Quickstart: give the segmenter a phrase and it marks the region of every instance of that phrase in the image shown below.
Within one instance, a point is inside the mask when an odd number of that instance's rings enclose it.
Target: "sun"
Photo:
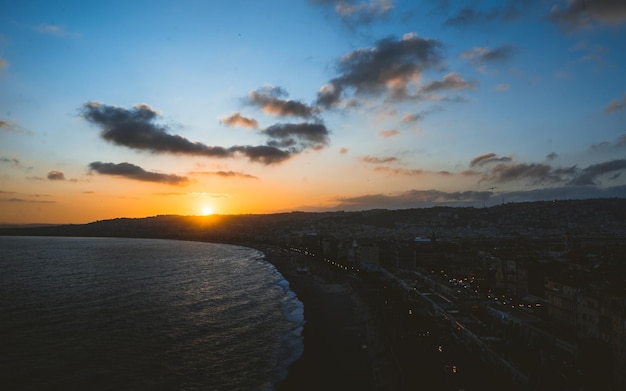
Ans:
[[[211,207],[207,206],[203,206],[201,212],[201,213],[203,216],[207,216],[212,215],[213,211]]]

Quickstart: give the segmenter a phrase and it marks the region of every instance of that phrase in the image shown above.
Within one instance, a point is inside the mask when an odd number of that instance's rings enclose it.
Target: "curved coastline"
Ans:
[[[304,317],[305,321],[302,333],[304,344],[303,354],[289,366],[286,378],[276,386],[276,391],[353,389],[366,390],[374,389],[371,364],[368,351],[364,347],[367,337],[363,319],[359,318],[359,302],[352,289],[341,276],[331,272],[318,270],[315,265],[304,257],[291,254],[277,247],[246,244],[246,246],[258,249],[265,254],[265,260],[276,268],[289,283],[290,288],[304,305]],[[312,273],[297,272],[300,265],[306,265]]]

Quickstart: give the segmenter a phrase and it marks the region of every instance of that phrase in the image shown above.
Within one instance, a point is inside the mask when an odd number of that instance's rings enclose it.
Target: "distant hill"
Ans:
[[[516,229],[539,230],[561,232],[572,230],[583,233],[617,236],[626,234],[626,199],[591,199],[585,200],[546,201],[504,204],[485,208],[463,207],[438,207],[396,210],[379,209],[354,212],[300,212],[269,214],[192,216],[165,215],[142,218],[120,218],[83,224],[13,226],[0,228],[0,235],[76,236],[132,237],[186,239],[231,242],[249,241],[260,236],[270,236],[288,232],[337,232],[340,226],[349,231],[349,227],[369,227],[373,230],[391,230],[405,227],[418,226],[440,231],[462,229],[475,231],[497,227],[501,232]]]

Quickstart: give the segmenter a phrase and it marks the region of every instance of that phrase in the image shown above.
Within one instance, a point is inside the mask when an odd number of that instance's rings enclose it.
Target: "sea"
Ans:
[[[280,273],[264,259],[264,254],[255,249],[231,245],[197,242],[145,239],[42,237],[0,237],[0,389],[11,390],[271,390],[286,377],[287,369],[302,353],[303,306]]]

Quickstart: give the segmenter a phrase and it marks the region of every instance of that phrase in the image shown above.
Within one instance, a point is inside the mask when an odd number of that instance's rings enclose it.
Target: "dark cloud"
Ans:
[[[367,1],[349,0],[308,0],[312,3],[333,6],[335,11],[343,20],[349,24],[368,24],[387,15],[393,8],[393,0],[371,0]]]
[[[90,122],[102,128],[101,137],[114,144],[142,151],[148,151],[154,153],[165,153],[222,158],[245,156],[251,161],[268,165],[282,162],[290,158],[292,154],[301,152],[307,148],[320,148],[328,144],[328,131],[324,125],[318,124],[277,124],[260,132],[270,138],[266,145],[252,146],[232,146],[227,148],[219,146],[210,146],[197,142],[193,142],[181,136],[169,134],[166,126],[157,123],[159,113],[146,105],[137,105],[130,109],[106,105],[95,102],[88,102],[83,105],[82,116]],[[284,146],[286,150],[279,149]]]
[[[483,176],[483,180],[499,183],[521,180],[529,180],[533,183],[552,182],[558,182],[563,181],[561,177],[555,173],[550,165],[534,163],[529,164],[525,163],[513,164],[504,164],[500,163],[493,167],[488,173]]]
[[[286,148],[293,153],[298,153],[306,149],[320,149],[328,145],[329,141],[329,133],[327,129],[323,124],[307,123],[290,124],[276,124],[267,128],[262,131],[263,134],[269,137],[268,145],[273,147],[282,148]]]
[[[404,35],[402,39],[386,38],[377,42],[373,48],[364,48],[355,50],[343,56],[339,63],[337,68],[339,76],[323,87],[318,94],[317,104],[326,108],[338,105],[341,101],[341,97],[345,95],[350,91],[357,95],[380,94],[386,94],[389,99],[405,99],[412,96],[408,86],[412,83],[416,83],[424,70],[441,65],[442,61],[440,50],[442,45],[438,40],[421,38],[412,33]]]
[[[360,160],[366,163],[375,164],[380,164],[393,163],[398,161],[399,159],[395,157],[377,157],[369,156],[370,155],[362,157],[361,156]]]
[[[285,90],[279,87],[269,86],[250,92],[248,96],[248,103],[252,105],[260,107],[265,113],[277,116],[295,116],[305,118],[309,118],[314,116],[318,113],[318,109],[301,102],[293,100],[281,99],[288,96]]]
[[[453,16],[449,18],[444,22],[444,26],[461,27],[465,27],[475,25],[482,25],[489,22],[501,21],[506,22],[511,22],[522,16],[523,14],[535,0],[517,0],[501,2],[501,5],[487,10],[481,10],[474,8],[466,7],[462,8]]]
[[[189,178],[172,174],[165,174],[147,171],[140,167],[126,162],[117,164],[115,163],[105,163],[97,161],[89,164],[90,171],[94,171],[100,174],[125,177],[126,178],[140,181],[161,183],[171,185],[187,185],[189,182]]]
[[[626,169],[626,159],[620,159],[604,162],[589,166],[581,170],[579,174],[575,178],[570,181],[570,185],[579,186],[598,185],[598,178],[603,175],[609,173],[620,172]]]
[[[624,94],[624,96],[621,101],[621,103],[619,99],[615,99],[610,102],[606,107],[605,109],[605,113],[611,113],[615,111],[625,109],[626,107],[626,94]]]
[[[63,172],[52,170],[54,171],[50,171],[47,175],[47,179],[49,180],[53,180],[62,181],[66,179]]]
[[[106,105],[94,101],[83,104],[82,115],[85,119],[103,129],[101,133],[102,138],[112,143],[138,150],[145,150],[155,153],[172,153],[224,158],[233,155],[227,149],[220,147],[208,146],[198,142],[192,142],[181,136],[167,133],[168,127],[155,123],[159,113],[146,105],[137,105],[130,109]]]
[[[250,161],[268,165],[273,164],[277,164],[287,160],[292,156],[291,152],[282,150],[273,146],[265,145],[259,146],[234,146],[229,148],[230,151],[246,156]]]
[[[513,160],[509,157],[499,157],[494,153],[488,153],[476,157],[472,159],[470,163],[470,167],[480,166],[480,167],[490,163],[496,163],[509,162]]]
[[[557,24],[567,31],[592,28],[596,24],[620,25],[626,22],[626,2],[622,0],[569,0],[566,2],[561,2],[561,6],[555,5],[551,10],[548,16],[549,19]]]
[[[253,118],[243,116],[239,113],[234,113],[229,116],[220,118],[220,122],[230,127],[237,126],[248,128],[258,128],[258,122]]]
[[[557,158],[559,156],[554,152],[552,152],[547,155],[546,154],[546,159],[549,160],[553,160]]]

